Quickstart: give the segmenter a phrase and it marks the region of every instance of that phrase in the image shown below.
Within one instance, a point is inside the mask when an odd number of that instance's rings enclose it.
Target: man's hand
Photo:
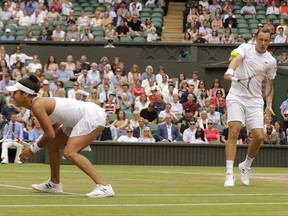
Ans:
[[[273,116],[271,115],[275,116],[275,114],[272,108],[273,107],[267,106],[265,109],[265,113],[271,116]]]
[[[25,161],[29,159],[33,154],[33,152],[31,151],[29,146],[25,146],[27,147],[24,147],[22,153],[21,152],[20,157],[21,161]]]

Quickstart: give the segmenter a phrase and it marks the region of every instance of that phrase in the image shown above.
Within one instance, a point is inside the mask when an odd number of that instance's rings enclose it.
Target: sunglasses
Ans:
[[[223,102],[225,100],[219,100],[219,102]]]
[[[190,125],[195,125],[195,123],[190,123]]]
[[[132,133],[132,131],[127,131],[127,133]]]
[[[210,122],[209,124],[208,122],[208,125],[212,125],[214,124]]]

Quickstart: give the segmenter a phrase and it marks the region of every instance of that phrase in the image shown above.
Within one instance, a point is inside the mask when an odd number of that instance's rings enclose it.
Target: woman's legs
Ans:
[[[70,161],[77,166],[93,180],[96,184],[105,185],[105,184],[96,170],[88,159],[80,154],[79,153],[82,149],[91,144],[101,133],[104,128],[103,126],[98,126],[96,129],[89,134],[81,136],[73,137],[69,138],[67,144],[64,149],[64,156]]]
[[[67,134],[66,136],[60,127],[55,133],[55,137],[52,141],[48,143],[47,147],[49,159],[50,167],[51,179],[50,179],[53,183],[57,184],[60,183],[60,160],[61,162],[60,153],[60,147],[66,144],[68,140]]]

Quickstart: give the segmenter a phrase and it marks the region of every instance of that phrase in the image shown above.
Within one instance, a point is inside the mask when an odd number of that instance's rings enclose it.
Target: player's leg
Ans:
[[[101,133],[104,128],[103,126],[99,126],[89,134],[81,136],[71,137],[70,137],[64,150],[64,156],[70,161],[77,166],[85,173],[95,182],[97,186],[96,187],[91,193],[87,194],[87,196],[92,197],[103,197],[114,196],[114,192],[111,186],[112,185],[107,185],[101,178],[100,176],[91,163],[88,159],[79,153],[82,149],[91,144]]]
[[[23,145],[20,144],[16,142],[13,142],[13,146],[17,147],[16,148],[16,152],[15,156],[14,163],[21,164],[22,164],[22,163],[19,156],[20,156],[21,153],[23,149]]]
[[[228,137],[225,148],[226,154],[226,176],[224,184],[225,187],[233,187],[235,184],[235,179],[233,171],[235,157],[237,149],[237,142],[238,138],[241,128],[242,124],[244,121],[244,110],[241,104],[236,101],[227,101],[227,106],[228,124],[229,128],[228,133]]]
[[[60,163],[61,159],[60,154],[60,147],[66,144],[68,139],[68,136],[63,132],[61,128],[59,128],[55,133],[55,138],[48,143],[47,148],[49,160],[50,170],[50,179],[42,183],[38,184],[32,184],[31,187],[35,190],[43,192],[54,193],[56,193],[63,192],[62,185],[60,182]]]
[[[246,118],[247,118],[246,122],[247,128],[251,128],[252,138],[252,142],[249,146],[247,154],[245,160],[241,163],[238,165],[241,175],[241,180],[243,184],[244,185],[248,186],[250,183],[250,177],[251,167],[252,163],[258,152],[260,147],[263,142],[264,137],[263,126],[263,118],[264,120],[263,112],[263,108],[261,106],[257,107],[247,108],[246,112]]]
[[[13,145],[11,141],[4,141],[2,144],[2,148],[1,157],[2,161],[0,162],[3,164],[7,164],[9,163],[8,152],[8,148],[12,146]]]

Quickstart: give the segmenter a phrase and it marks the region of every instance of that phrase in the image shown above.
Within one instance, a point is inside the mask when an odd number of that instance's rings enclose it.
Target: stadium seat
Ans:
[[[73,83],[73,81],[66,81],[64,82],[63,82],[65,90],[67,90],[69,88],[73,88],[74,81]]]
[[[51,81],[53,80],[53,74],[49,72],[44,72],[43,74],[46,80]]]
[[[249,33],[249,29],[247,28],[240,28],[242,29],[238,29],[238,33],[240,34],[244,34]]]
[[[28,26],[18,26],[17,29],[17,31],[24,30],[28,31]]]
[[[17,36],[16,36],[15,40],[20,41],[22,41],[26,39],[28,37],[23,35],[19,35]]]
[[[151,132],[154,133],[157,131],[158,125],[159,124],[153,123],[148,123],[146,126],[150,128]]]
[[[242,34],[245,41],[249,41],[251,38],[251,34],[249,33],[245,33],[243,34]]]
[[[163,14],[162,13],[154,12],[156,13],[152,13],[151,16],[152,19],[156,17],[163,19]]]
[[[110,123],[114,122],[117,118],[117,115],[115,114],[110,114],[108,115],[109,121]]]
[[[13,24],[7,24],[5,27],[5,29],[15,30],[16,32],[17,28],[17,25]]]
[[[143,37],[134,37],[133,40],[133,42],[139,42],[143,43],[147,42],[145,38]]]
[[[94,31],[100,31],[105,32],[105,29],[101,26],[97,26],[95,27],[91,27],[91,31],[93,32]]]
[[[146,7],[142,9],[141,13],[147,12],[147,13],[151,14],[153,10],[152,8]],[[140,13],[140,15],[141,15],[141,14]]]
[[[143,12],[140,14],[140,18],[145,17],[146,18],[147,17],[151,17],[151,13],[149,12]]]
[[[16,35],[17,36],[27,36],[28,32],[27,30],[17,30]]]
[[[99,37],[104,37],[104,32],[102,31],[93,31],[92,34],[95,38],[96,37],[101,36]]]
[[[245,14],[244,17],[246,20],[249,19],[254,19],[256,17],[254,16],[249,14]]]
[[[120,42],[129,43],[129,42],[133,42],[131,38],[129,37],[122,37],[121,39],[120,37]]]
[[[38,37],[40,35],[41,31],[39,30],[31,30],[33,33],[33,35]]]
[[[94,41],[97,42],[106,42],[106,41],[105,37],[98,36],[94,38]]]
[[[240,23],[239,25],[238,23],[238,28],[241,29],[248,29],[248,24]]]

